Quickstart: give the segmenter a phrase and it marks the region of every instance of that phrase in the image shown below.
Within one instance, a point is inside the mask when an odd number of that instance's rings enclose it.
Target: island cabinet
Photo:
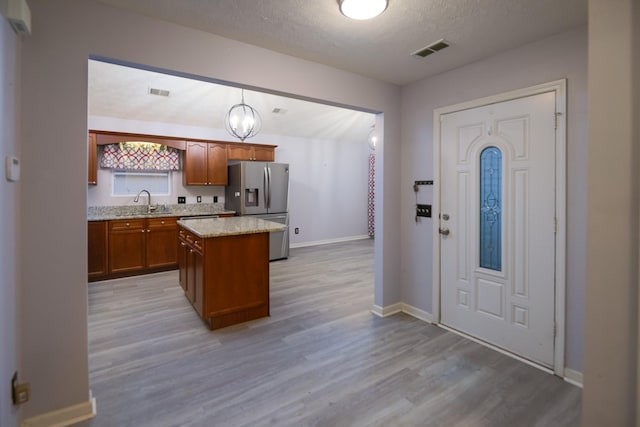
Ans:
[[[224,186],[228,184],[227,169],[227,150],[225,144],[191,141],[187,141],[184,162],[184,168],[183,179],[185,185],[217,185]]]
[[[228,160],[258,161],[264,161],[271,162],[275,160],[275,146],[267,145],[245,144],[227,144],[227,154]]]
[[[191,303],[198,314],[208,325],[210,329],[216,329],[259,318],[269,315],[269,232],[202,238],[180,226],[179,234],[180,246],[180,255],[179,280],[187,298]]]

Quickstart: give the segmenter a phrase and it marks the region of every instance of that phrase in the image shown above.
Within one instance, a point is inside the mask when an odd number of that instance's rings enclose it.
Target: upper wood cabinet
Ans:
[[[229,161],[230,160],[259,161],[268,161],[266,162],[274,161],[275,157],[275,146],[265,145],[241,144],[227,144],[227,153]]]
[[[97,185],[97,141],[95,132],[90,132],[88,138],[88,185]]]
[[[183,176],[185,185],[227,185],[228,181],[227,176],[227,152],[225,144],[191,141],[187,141],[184,162],[184,172]]]

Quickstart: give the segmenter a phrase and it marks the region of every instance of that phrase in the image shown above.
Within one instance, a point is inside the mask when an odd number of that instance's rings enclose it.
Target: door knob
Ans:
[[[441,235],[448,236],[450,234],[450,230],[447,228],[439,228],[439,232]]]

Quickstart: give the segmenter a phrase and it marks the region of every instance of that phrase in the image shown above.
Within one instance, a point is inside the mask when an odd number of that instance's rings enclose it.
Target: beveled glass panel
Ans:
[[[480,207],[479,266],[501,272],[502,260],[501,240],[502,236],[502,152],[496,147],[492,146],[484,149],[480,155]]]

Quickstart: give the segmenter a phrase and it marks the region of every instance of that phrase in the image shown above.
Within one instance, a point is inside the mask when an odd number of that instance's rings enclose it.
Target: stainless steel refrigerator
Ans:
[[[225,193],[225,209],[236,211],[240,215],[254,215],[263,219],[280,223],[286,225],[286,230],[270,233],[270,261],[289,257],[289,231],[288,200],[289,178],[289,165],[282,163],[244,161],[228,165],[228,183]]]

